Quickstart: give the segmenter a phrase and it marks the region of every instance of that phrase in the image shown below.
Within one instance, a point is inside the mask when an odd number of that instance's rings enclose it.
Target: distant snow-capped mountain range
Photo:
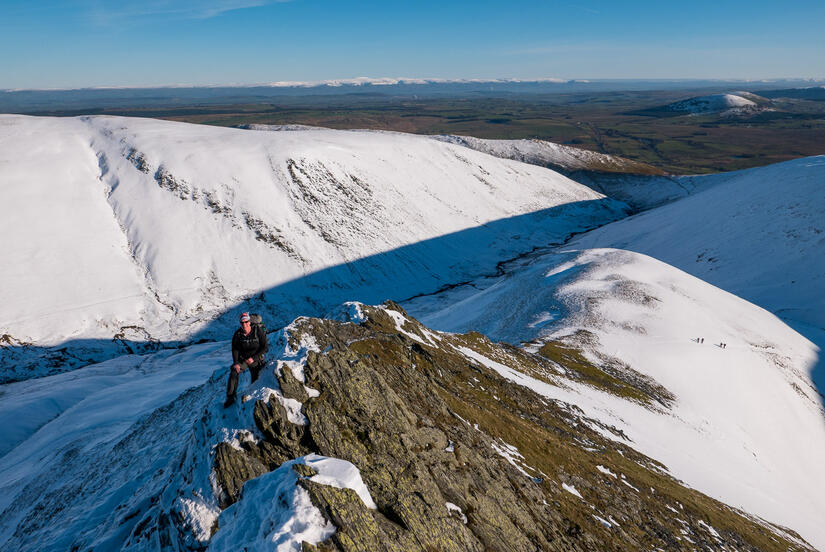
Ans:
[[[0,545],[12,538],[14,520],[35,514],[26,509],[25,493],[66,487],[66,481],[48,476],[47,448],[90,450],[122,439],[128,430],[145,430],[147,417],[172,401],[177,405],[159,416],[170,429],[179,410],[187,432],[220,390],[228,344],[208,343],[136,357],[119,353],[149,351],[153,343],[228,339],[239,309],[260,310],[273,330],[300,315],[325,315],[345,301],[400,300],[409,313],[437,331],[478,331],[536,352],[549,343],[574,348],[622,385],[661,392],[661,403],[646,404],[574,382],[550,387],[476,351],[462,353],[550,400],[572,405],[603,426],[606,438],[619,439],[659,462],[688,485],[751,514],[794,529],[815,546],[825,546],[819,513],[825,509],[825,414],[822,407],[823,285],[825,242],[820,214],[825,211],[825,162],[820,156],[735,173],[687,178],[652,175],[650,186],[615,194],[642,207],[666,204],[632,216],[626,202],[604,195],[540,165],[602,162],[548,143],[483,141],[460,137],[426,137],[389,133],[308,129],[293,131],[224,129],[142,119],[91,117],[64,119],[0,116],[0,174],[5,262],[0,270],[0,330],[6,382],[92,364],[76,372],[4,385],[0,419],[6,446],[0,458],[0,510],[14,504],[13,517],[0,528]],[[201,496],[190,512],[213,522],[218,516],[215,499]],[[105,478],[94,484],[110,506],[129,499]],[[208,470],[191,465],[202,494],[209,490]],[[203,412],[213,431],[222,431],[215,413]],[[221,438],[239,445],[239,425]],[[396,314],[399,335],[406,331],[402,313]],[[117,408],[118,392],[130,398]],[[106,538],[118,539],[114,524]]]

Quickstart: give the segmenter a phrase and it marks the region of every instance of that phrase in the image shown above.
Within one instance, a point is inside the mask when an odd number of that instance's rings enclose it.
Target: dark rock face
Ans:
[[[221,508],[226,508],[238,499],[244,482],[268,472],[267,467],[254,457],[237,450],[227,443],[221,443],[216,447],[215,460],[215,472],[217,481],[224,493],[218,497]]]
[[[309,397],[302,383],[295,378],[290,370],[282,370],[278,372],[277,376],[282,393],[287,397],[295,399],[302,403],[307,401]]]
[[[574,408],[551,401],[509,381],[461,351],[466,348],[551,384],[559,384],[552,369],[554,361],[517,349],[493,344],[478,334],[434,334],[410,318],[401,326],[382,308],[368,308],[368,320],[360,325],[305,318],[293,330],[292,339],[311,334],[324,353],[309,352],[304,369],[306,386],[321,392],[313,399],[287,369],[279,377],[284,396],[302,401],[308,426],[292,425],[278,400],[256,403],[254,420],[265,440],[243,443],[242,451],[222,443],[216,452],[214,470],[223,492],[222,508],[237,500],[243,481],[279,466],[283,461],[312,452],[349,461],[359,469],[378,509],[368,509],[354,491],[311,482],[312,467],[293,466],[312,502],[338,529],[328,540],[315,546],[304,542],[303,551],[504,551],[684,549],[718,550],[728,546],[743,550],[804,549],[726,506],[685,487],[664,473],[662,466],[618,442],[606,439],[590,428],[600,424],[582,417]],[[396,304],[385,307],[404,314]]]

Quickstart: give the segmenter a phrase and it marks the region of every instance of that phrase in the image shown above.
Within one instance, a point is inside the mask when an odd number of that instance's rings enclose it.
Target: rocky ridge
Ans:
[[[624,431],[589,416],[571,401],[555,398],[573,389],[606,393],[662,416],[674,416],[678,402],[666,388],[633,372],[630,367],[589,356],[572,341],[545,341],[540,349],[495,343],[478,333],[452,334],[429,330],[392,302],[375,308],[352,302],[331,319],[301,318],[271,336],[271,363],[255,384],[244,374],[238,403],[223,408],[228,343],[209,343],[146,355],[124,357],[95,367],[43,379],[40,392],[18,389],[3,400],[24,402],[3,420],[20,424],[32,416],[31,405],[56,409],[29,438],[11,446],[0,467],[0,549],[34,551],[93,550],[99,551],[348,550],[812,550],[796,533],[751,516],[690,489],[669,474],[667,466],[639,453]],[[330,477],[330,466],[347,477]],[[539,394],[529,387],[556,391]]]
[[[563,372],[598,385],[597,366],[582,367],[583,358],[561,345],[545,349],[548,358],[515,347],[492,343],[480,334],[446,334],[428,330],[392,302],[382,307],[360,307],[357,323],[307,318],[299,319],[286,330],[285,339],[296,351],[302,343],[313,343],[301,366],[279,361],[276,372],[283,397],[301,402],[306,425],[295,423],[283,399],[258,400],[240,407],[250,414],[261,440],[246,439],[238,446],[220,442],[214,449],[213,469],[221,509],[244,499],[244,481],[263,475],[291,459],[313,453],[343,459],[357,466],[377,506],[369,509],[354,491],[311,482],[313,469],[301,463],[291,466],[313,503],[338,530],[324,542],[302,544],[304,550],[636,550],[640,549],[763,550],[810,549],[795,534],[758,520],[685,487],[668,475],[666,467],[634,451],[618,431],[582,415],[575,406],[547,399],[509,381],[476,359],[487,358],[552,385],[565,386]],[[645,402],[651,399],[643,391],[625,398]],[[660,402],[650,401],[650,408],[667,408]],[[219,533],[222,515],[211,530]]]

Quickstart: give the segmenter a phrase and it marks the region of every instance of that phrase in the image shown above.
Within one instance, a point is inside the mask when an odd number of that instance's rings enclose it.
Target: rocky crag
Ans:
[[[634,387],[635,379],[595,366],[570,347],[548,342],[537,355],[509,345],[494,344],[478,333],[459,335],[431,331],[407,315],[392,302],[380,307],[359,307],[354,323],[302,317],[282,334],[289,351],[311,344],[301,364],[278,361],[276,371],[281,393],[262,400],[248,399],[239,406],[260,438],[218,443],[212,450],[212,481],[221,510],[243,499],[244,483],[278,468],[287,461],[313,453],[345,460],[358,467],[375,505],[369,508],[355,491],[322,484],[310,479],[317,472],[307,464],[291,464],[300,486],[336,532],[322,542],[301,544],[304,551],[625,550],[811,550],[796,534],[750,516],[685,487],[667,473],[666,467],[636,452],[620,432],[583,416],[575,406],[548,399],[501,376],[500,370],[510,370],[559,387],[570,377],[654,408],[666,409],[672,398],[666,390],[649,383]],[[285,405],[301,402],[302,422]],[[221,522],[216,519],[209,536],[221,534]]]

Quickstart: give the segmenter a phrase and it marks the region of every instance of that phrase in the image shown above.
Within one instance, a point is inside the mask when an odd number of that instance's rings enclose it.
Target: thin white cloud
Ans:
[[[225,13],[238,10],[259,7],[270,4],[290,2],[289,0],[146,0],[142,2],[126,5],[119,1],[105,0],[100,0],[89,6],[90,15],[95,23],[102,24],[108,24],[146,17],[156,17],[174,19],[207,19],[219,16]]]

